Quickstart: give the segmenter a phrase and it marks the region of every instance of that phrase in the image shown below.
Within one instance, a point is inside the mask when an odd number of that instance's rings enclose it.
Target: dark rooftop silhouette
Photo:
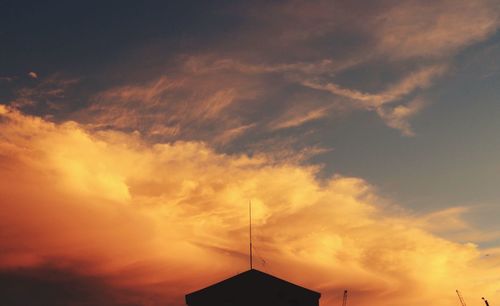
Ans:
[[[235,305],[242,306],[252,305],[267,306],[318,306],[321,294],[255,269],[251,269],[247,271],[222,281],[200,290],[190,293],[186,295],[186,304],[189,306],[211,306],[215,305],[224,306]]]

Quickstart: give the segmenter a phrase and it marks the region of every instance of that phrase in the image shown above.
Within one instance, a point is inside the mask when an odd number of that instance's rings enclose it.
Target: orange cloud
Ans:
[[[134,300],[142,305],[182,305],[183,294],[246,269],[247,203],[251,198],[254,209],[255,240],[258,268],[323,292],[322,305],[335,305],[345,287],[351,291],[350,301],[357,305],[456,305],[455,288],[461,289],[466,298],[485,295],[491,301],[498,300],[500,250],[488,250],[489,257],[483,257],[480,249],[470,243],[462,244],[440,238],[420,226],[425,219],[398,214],[383,208],[386,204],[368,183],[358,178],[335,176],[325,180],[316,179],[316,169],[289,162],[270,162],[264,154],[254,157],[219,154],[203,143],[186,142],[147,144],[138,135],[115,132],[91,132],[74,122],[54,124],[37,117],[31,117],[2,106],[0,110],[0,250],[0,270],[41,267],[48,262],[58,267],[69,267],[90,278],[99,277],[118,293],[126,289],[142,292]]]
[[[324,117],[328,115],[328,107],[323,107],[315,109],[309,109],[310,105],[305,107],[297,107],[289,109],[288,111],[279,118],[278,118],[270,124],[270,128],[274,130],[287,128],[300,126],[308,122],[314,121]]]
[[[303,85],[314,89],[326,91],[338,96],[345,97],[354,102],[355,108],[375,110],[388,126],[400,130],[405,136],[413,136],[414,134],[408,122],[409,119],[419,113],[423,108],[425,103],[420,99],[416,99],[410,102],[406,105],[398,105],[394,107],[388,108],[387,105],[393,104],[417,90],[429,87],[434,79],[443,74],[446,70],[446,66],[442,65],[432,65],[411,73],[396,83],[391,85],[386,89],[379,93],[367,93],[352,89],[343,88],[333,83],[319,84],[309,80],[302,81]]]
[[[41,80],[31,87],[22,87],[15,90],[15,99],[9,102],[10,105],[16,108],[23,109],[28,109],[35,106],[45,106],[47,110],[56,110],[63,109],[64,105],[60,102],[65,97],[66,93],[70,88],[78,83],[80,79],[74,78],[65,78],[58,74],[54,74]],[[39,76],[35,72],[30,72],[29,76],[34,79],[39,79]]]
[[[374,24],[376,29],[376,37],[379,51],[396,59],[406,59],[414,57],[439,57],[452,54],[466,46],[484,39],[495,32],[500,24],[498,5],[494,1],[486,0],[471,1],[463,0],[457,1],[442,0],[433,2],[429,6],[418,1],[402,1],[397,5],[388,8],[376,17]]]
[[[364,38],[364,43],[373,45],[362,51],[349,41],[342,42],[352,47],[353,55],[368,59],[374,57],[388,57],[393,60],[405,60],[419,58],[438,58],[452,55],[462,48],[482,40],[495,33],[500,24],[500,13],[497,3],[492,0],[438,0],[427,2],[408,0],[396,1],[379,1],[371,3],[355,3],[343,0],[331,1],[318,0],[314,1],[292,0],[281,4],[267,3],[257,8],[245,8],[247,14],[265,24],[265,29],[271,38],[267,43],[273,47],[293,46],[296,52],[309,53],[308,46],[316,47],[310,42],[318,42],[347,30],[351,37]],[[262,15],[262,11],[270,12]]]
[[[421,111],[424,107],[426,103],[422,98],[418,97],[411,101],[406,105],[398,105],[391,109],[379,108],[378,107],[377,112],[381,118],[383,118],[387,125],[393,128],[400,130],[404,135],[409,136],[413,136],[415,135],[410,126],[408,120],[414,116]]]
[[[44,109],[56,118],[72,119],[97,127],[133,130],[169,141],[178,139],[212,141],[213,145],[225,144],[253,132],[252,139],[268,137],[279,129],[298,127],[313,120],[327,120],[340,111],[372,110],[390,127],[398,129],[405,135],[413,135],[409,122],[422,108],[409,103],[410,95],[430,87],[445,73],[452,57],[468,46],[486,39],[494,34],[500,25],[499,10],[494,0],[438,0],[425,2],[410,0],[357,3],[343,0],[329,1],[290,0],[282,3],[234,4],[226,6],[221,12],[239,19],[242,25],[231,30],[232,40],[214,40],[169,56],[167,69],[157,76],[158,69],[143,68],[138,79],[135,72],[120,67],[130,79],[120,79],[126,83],[91,94],[88,102],[77,89],[74,108],[64,98],[70,83],[58,77],[44,78],[32,88],[17,89],[10,105],[28,112]],[[165,67],[165,58],[161,57],[146,66]],[[351,77],[370,69],[372,77]],[[352,80],[344,86],[343,75]],[[152,55],[144,50],[144,56],[149,59]],[[292,114],[295,109],[301,109],[301,114]],[[485,57],[494,60],[493,52]],[[99,87],[89,86],[83,92]]]
[[[183,139],[208,141],[215,138],[214,145],[226,144],[251,132],[267,136],[277,130],[300,126],[313,120],[331,118],[336,111],[367,110],[375,112],[389,127],[399,129],[403,135],[414,135],[409,122],[422,108],[409,103],[409,96],[419,90],[427,89],[446,72],[453,56],[465,47],[484,40],[493,35],[500,25],[498,8],[492,0],[439,0],[426,3],[411,0],[397,1],[380,1],[360,4],[349,1],[314,1],[292,0],[281,4],[265,3],[250,6],[242,4],[227,7],[227,12],[238,15],[246,26],[234,30],[238,38],[233,42],[219,43],[208,48],[182,55],[171,61],[167,74],[154,76],[148,83],[129,80],[129,84],[108,89],[94,96],[88,109],[82,109],[73,119],[100,127],[109,127],[128,130],[134,130],[168,140]],[[346,87],[341,85],[342,74],[373,66],[377,73],[369,83],[380,85],[372,92],[365,91],[363,82]],[[27,99],[19,99],[14,106],[23,107],[34,101],[26,93]],[[381,75],[398,75],[400,79],[388,81],[377,77]],[[295,108],[305,112],[298,115],[290,114]],[[329,97],[324,93],[332,93],[334,97]]]
[[[149,82],[115,87],[96,94],[91,100],[91,105],[74,116],[80,122],[84,122],[95,128],[107,128],[131,130],[136,130],[151,136],[160,136],[167,140],[180,139],[216,139],[215,143],[223,143],[243,133],[254,125],[247,118],[243,118],[239,115],[238,102],[254,99],[258,96],[259,92],[256,88],[256,80],[249,80],[242,76],[230,76],[223,74],[200,76],[182,66],[177,73],[169,77],[162,76]],[[229,129],[234,132],[228,134]]]
[[[377,94],[366,93],[355,90],[344,88],[332,83],[326,84],[318,84],[307,80],[303,81],[303,85],[316,89],[328,91],[336,95],[343,96],[358,102],[360,108],[369,109],[375,109],[389,103],[394,102],[415,91],[430,86],[432,80],[438,76],[442,75],[447,68],[442,65],[437,65],[435,66],[426,67],[418,71],[411,73],[407,76],[396,83],[391,85],[385,90]]]

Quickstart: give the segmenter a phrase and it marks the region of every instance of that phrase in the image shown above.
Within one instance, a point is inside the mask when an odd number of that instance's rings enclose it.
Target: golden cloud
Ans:
[[[482,295],[493,301],[500,298],[499,250],[489,250],[487,259],[475,245],[457,243],[438,237],[421,227],[422,219],[390,212],[371,186],[359,178],[336,176],[323,180],[316,179],[317,168],[298,165],[290,162],[270,162],[265,155],[254,157],[219,154],[203,143],[187,142],[153,144],[143,141],[140,135],[111,131],[91,133],[75,122],[56,124],[1,106],[0,111],[0,250],[0,269],[36,267],[49,261],[61,266],[70,265],[84,275],[101,277],[113,288],[139,290],[148,298],[137,303],[144,305],[182,305],[183,294],[247,269],[247,203],[250,198],[253,202],[257,268],[322,292],[322,305],[337,304],[344,287],[351,291],[350,301],[357,305],[457,305],[455,289],[460,287],[466,299],[475,293],[478,306]]]

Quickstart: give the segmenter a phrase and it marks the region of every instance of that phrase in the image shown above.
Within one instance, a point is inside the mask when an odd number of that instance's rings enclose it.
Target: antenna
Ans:
[[[250,270],[254,269],[253,268],[253,259],[252,242],[252,217],[251,213],[252,211],[251,204],[251,200],[249,200],[249,250]]]
[[[348,291],[346,290],[344,290],[343,299],[343,301],[342,306],[346,306],[347,304]]]

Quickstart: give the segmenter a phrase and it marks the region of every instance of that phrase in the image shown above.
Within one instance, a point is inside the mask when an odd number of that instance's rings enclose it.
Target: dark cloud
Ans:
[[[0,270],[0,302],[2,305],[17,306],[23,306],[27,305],[40,306],[50,305],[57,306],[62,305],[75,306],[83,306],[87,305],[98,306],[128,306],[145,305],[137,302],[129,302],[123,301],[127,295],[126,291],[113,288],[104,280],[98,277],[86,275],[75,270],[69,267],[60,267],[59,265],[47,263],[36,267],[27,267],[4,269]]]

